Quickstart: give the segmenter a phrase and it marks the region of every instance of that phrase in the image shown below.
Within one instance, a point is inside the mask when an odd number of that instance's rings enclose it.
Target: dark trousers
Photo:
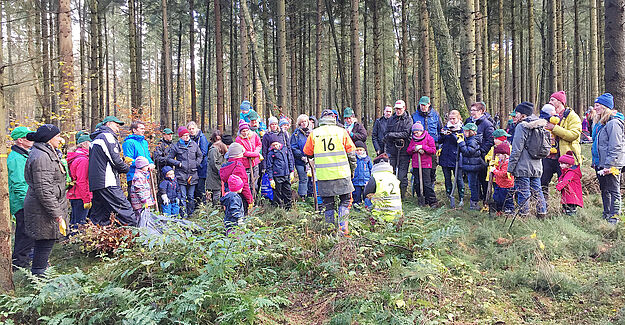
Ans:
[[[410,156],[406,155],[394,155],[389,157],[389,161],[392,167],[395,174],[400,182],[400,190],[403,198],[404,197],[408,184],[408,180],[407,176],[410,165]]]
[[[71,212],[70,225],[86,224],[86,218],[89,212],[89,209],[84,209],[84,205],[82,200],[80,199],[72,199],[70,200],[71,208]]]
[[[510,188],[504,188],[500,187],[495,183],[493,181],[493,200],[495,204],[495,211],[499,212],[504,211],[508,212],[512,212],[514,209],[513,193]]]
[[[480,201],[481,189],[481,185],[479,177],[479,171],[466,171],[464,172],[467,177],[468,182],[470,191],[470,200],[474,202],[476,202]]]
[[[462,175],[462,169],[458,168],[458,175],[454,174],[456,169],[453,167],[442,167],[442,169],[445,181],[445,188],[448,196],[454,195],[451,192],[453,186],[452,173],[455,180],[459,199],[462,199],[464,196],[464,183]]]
[[[549,189],[549,185],[555,173],[558,178],[561,174],[561,171],[558,160],[549,158],[542,159],[543,173],[540,180],[543,193],[544,198],[545,196],[545,201],[548,201]]]
[[[198,183],[196,186],[194,195],[195,199],[195,203],[197,207],[198,206],[206,201],[206,193],[205,188],[206,178],[199,178]]]
[[[126,196],[128,200],[129,202],[130,200],[130,193],[132,184],[132,180],[127,180],[127,196]]]
[[[353,199],[353,203],[360,203],[364,201],[364,195],[363,197],[364,191],[364,186],[358,186],[354,185],[354,191],[352,194]]]
[[[479,194],[479,200],[485,200],[487,194],[488,188],[488,181],[486,180],[487,174],[487,167],[486,167],[482,169],[480,169],[477,173],[477,182]]]
[[[24,210],[20,209],[15,213],[16,225],[13,250],[12,255],[12,260],[14,265],[24,268],[28,267],[30,263],[30,258],[29,256],[34,244],[34,240],[29,236],[25,233],[24,214]]]
[[[435,184],[436,182],[436,171],[438,164],[438,156],[434,155],[432,155],[432,166],[430,170],[430,177],[432,184]]]
[[[325,210],[325,220],[330,223],[334,223],[334,214],[336,210],[336,204],[334,195],[327,197],[322,197],[322,203]],[[345,194],[339,195],[339,222],[344,221],[345,220],[340,220],[345,218],[348,211],[351,206],[352,199],[351,197],[351,193],[347,193]]]
[[[413,192],[417,193],[417,197],[425,196],[425,204],[433,204],[437,203],[437,199],[434,190],[434,185],[431,178],[431,168],[422,168],[423,186],[423,194],[420,190],[419,169],[414,167],[412,173],[414,178],[413,187]]]
[[[137,220],[135,219],[134,212],[129,202],[126,198],[121,188],[117,186],[113,186],[93,191],[92,208],[90,219],[94,224],[105,225],[110,225],[110,214],[113,213],[117,215],[116,218],[123,224],[133,226],[137,226]]]
[[[52,239],[46,239],[42,240],[34,240],[34,252],[31,270],[32,274],[37,275],[45,274],[44,273],[47,269],[49,257],[52,250],[54,244],[56,240]]]
[[[180,212],[181,216],[187,218],[191,216],[195,210],[195,191],[196,185],[192,185],[178,184],[181,191],[182,197],[182,201],[180,205]]]
[[[597,175],[601,192],[602,201],[603,205],[603,218],[607,219],[619,214],[620,214],[621,206],[620,179],[620,175],[609,174],[604,176]]]
[[[278,176],[273,178],[275,182],[274,197],[274,202],[279,206],[285,209],[290,209],[292,204],[292,196],[290,184],[290,176]]]

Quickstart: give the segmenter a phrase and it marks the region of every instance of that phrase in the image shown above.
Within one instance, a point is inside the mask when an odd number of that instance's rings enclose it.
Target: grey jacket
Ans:
[[[533,144],[526,143],[530,133],[530,130],[546,126],[547,121],[543,119],[540,119],[534,115],[531,115],[521,122],[515,127],[514,135],[511,146],[511,151],[507,171],[517,177],[541,177],[543,172],[542,163],[542,159],[532,159],[525,147]]]
[[[61,238],[57,217],[61,217],[67,220],[68,207],[67,209],[65,168],[61,164],[60,159],[55,149],[44,143],[36,142],[33,147],[26,162],[24,174],[28,187],[24,203],[24,221],[27,234],[35,240],[53,239],[57,239]]]
[[[221,180],[219,174],[219,170],[222,164],[226,162],[224,155],[221,154],[217,146],[214,145],[209,149],[208,153],[207,168],[206,189],[216,191],[221,189]]]
[[[625,166],[625,152],[624,154],[625,146],[625,126],[623,120],[617,117],[612,117],[606,124],[604,127],[599,130],[596,136],[597,148],[599,160],[597,167],[600,169],[614,167],[621,167]]]

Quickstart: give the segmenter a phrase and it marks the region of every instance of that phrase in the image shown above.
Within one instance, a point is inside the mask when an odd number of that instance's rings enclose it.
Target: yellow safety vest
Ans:
[[[396,217],[400,217],[403,215],[401,198],[400,193],[400,182],[394,174],[390,171],[375,171],[372,175],[376,182],[376,192],[371,199],[373,206],[372,212],[374,216],[379,217],[388,222],[393,221]]]
[[[347,178],[351,178],[351,171],[345,149],[343,143],[345,133],[344,129],[334,125],[324,125],[313,130],[312,136],[314,143],[314,147],[315,169],[317,180],[333,180]]]

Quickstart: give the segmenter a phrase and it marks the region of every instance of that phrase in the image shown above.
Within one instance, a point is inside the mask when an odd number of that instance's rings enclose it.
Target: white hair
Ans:
[[[308,115],[302,114],[298,116],[296,124],[298,125],[302,122],[304,121],[308,121],[309,119]]]

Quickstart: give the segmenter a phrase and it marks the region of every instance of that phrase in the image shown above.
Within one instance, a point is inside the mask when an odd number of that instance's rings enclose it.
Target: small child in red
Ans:
[[[561,192],[561,202],[564,214],[573,215],[577,212],[577,207],[583,207],[583,201],[581,179],[582,176],[581,169],[578,165],[575,165],[575,159],[571,150],[559,158],[559,161],[562,173],[558,180],[558,184],[556,185],[556,189]]]
[[[495,166],[491,167],[494,176],[493,193],[493,199],[495,203],[495,210],[499,213],[503,211],[506,213],[512,213],[514,208],[513,196],[510,190],[514,185],[514,176],[507,172],[510,152],[510,145],[506,141],[502,142],[494,148],[494,154],[497,160]]]

